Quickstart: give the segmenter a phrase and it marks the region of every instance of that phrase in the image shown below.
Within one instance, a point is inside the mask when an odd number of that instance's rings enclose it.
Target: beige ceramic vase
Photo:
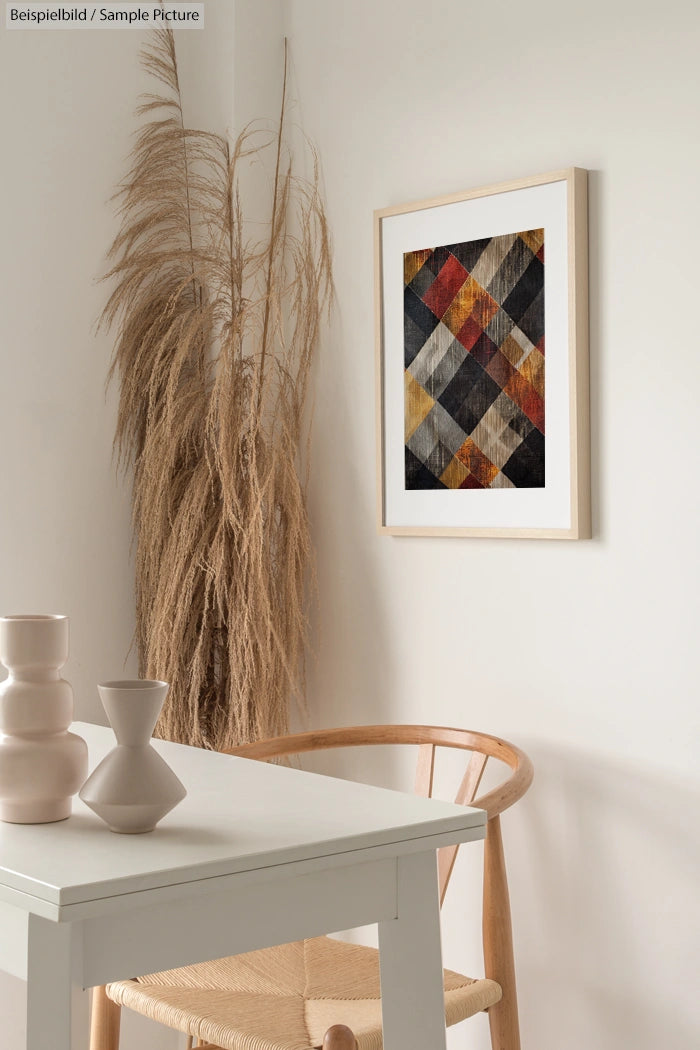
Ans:
[[[71,815],[72,796],[77,792],[87,773],[87,746],[82,738],[67,731],[73,719],[73,695],[71,685],[58,674],[69,655],[69,625],[67,616],[37,615],[19,615],[0,617],[0,661],[8,668],[9,677],[0,684],[0,820],[16,823],[45,823],[65,819]]]
[[[175,774],[149,743],[169,687],[167,683],[153,680],[126,680],[107,682],[98,686],[102,702],[117,739],[117,745],[94,770],[80,791],[80,799],[106,822],[111,831],[132,834],[152,831],[159,820],[185,797],[186,790]]]

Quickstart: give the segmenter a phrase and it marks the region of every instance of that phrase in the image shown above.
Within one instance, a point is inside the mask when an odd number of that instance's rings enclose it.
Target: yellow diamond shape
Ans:
[[[407,369],[404,374],[405,400],[405,441],[409,440],[411,436],[430,411],[435,404],[434,400],[415,379]]]

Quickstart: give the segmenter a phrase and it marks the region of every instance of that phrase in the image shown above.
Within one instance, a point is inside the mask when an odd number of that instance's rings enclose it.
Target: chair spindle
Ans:
[[[454,801],[459,805],[469,805],[473,800],[479,787],[485,768],[488,756],[480,752],[474,751],[471,755],[464,775]],[[442,905],[457,856],[459,845],[452,845],[438,849],[438,864],[440,904]]]

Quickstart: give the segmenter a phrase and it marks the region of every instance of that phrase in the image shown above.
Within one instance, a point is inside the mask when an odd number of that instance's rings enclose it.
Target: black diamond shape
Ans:
[[[404,315],[404,367],[407,369],[425,344],[425,336],[422,330],[413,322],[409,316]]]
[[[531,262],[511,292],[503,303],[503,307],[519,326],[521,319],[539,293],[543,291],[544,283],[544,267],[541,261],[534,256]]]
[[[501,388],[481,367],[470,354],[466,358],[438,400],[465,433],[470,434],[478,424],[487,410],[501,393]]]
[[[479,258],[490,242],[491,238],[483,239],[449,245],[446,247],[455,257],[467,271],[471,273]]]
[[[439,403],[443,406],[452,418],[456,418],[456,415],[470,391],[484,373],[483,369],[471,355],[467,355],[438,399]]]
[[[532,251],[520,237],[516,238],[492,279],[488,285],[487,290],[493,299],[500,304],[507,298],[517,283],[515,275],[523,275],[533,257]]]
[[[484,372],[474,385],[454,418],[466,433],[470,434],[478,425],[489,408],[501,393],[501,389],[497,383]]]
[[[502,469],[503,474],[511,480],[516,488],[545,488],[545,437],[534,427],[518,448],[514,452]]]
[[[407,368],[438,323],[438,319],[432,312],[418,297],[409,286],[404,289],[404,361]],[[422,340],[419,338],[422,333]]]
[[[450,254],[448,247],[441,246],[434,249],[423,265],[435,274],[434,275],[438,274],[448,259]]]
[[[485,368],[491,359],[497,352],[498,348],[485,332],[482,332],[472,347],[470,351],[471,356],[481,365]]]
[[[542,289],[532,302],[520,320],[519,327],[535,346],[538,344],[545,332],[544,303],[544,290]]]
[[[407,446],[405,449],[405,487],[407,490],[444,489],[447,487],[442,481],[428,470],[412,452]]]

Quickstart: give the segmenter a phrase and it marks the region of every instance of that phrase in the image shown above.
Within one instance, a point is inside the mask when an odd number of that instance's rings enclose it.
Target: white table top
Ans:
[[[75,797],[70,820],[44,825],[17,825],[0,822],[0,892],[31,912],[33,900],[63,906],[155,888],[363,850],[370,851],[403,842],[405,852],[441,846],[440,836],[448,835],[451,843],[482,837],[485,814],[481,811],[287,768],[158,741],[153,743],[188,789],[188,797],[159,823],[155,831],[142,835],[117,835]],[[102,727],[77,722],[72,728],[88,742],[90,771],[115,744],[112,731]]]

